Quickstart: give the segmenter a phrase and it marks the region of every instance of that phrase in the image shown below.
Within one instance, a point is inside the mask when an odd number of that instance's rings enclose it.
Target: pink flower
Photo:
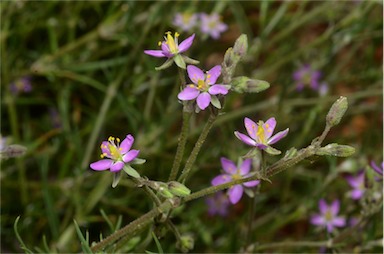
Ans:
[[[365,191],[365,178],[364,171],[362,171],[355,175],[356,176],[350,175],[346,177],[348,183],[353,189],[349,194],[352,199],[356,200],[361,199]]]
[[[226,158],[222,157],[221,159],[221,163],[224,170],[224,173],[217,176],[210,182],[214,186],[226,183],[234,180],[248,177],[250,174],[252,159],[246,159],[237,167],[234,162]],[[243,194],[245,187],[252,187],[256,186],[260,183],[260,180],[251,181],[233,186],[227,191],[231,204],[235,204],[239,202]]]
[[[117,172],[121,171],[126,163],[134,163],[134,161],[137,157],[140,151],[132,149],[131,148],[134,142],[133,136],[129,134],[121,143],[119,138],[109,137],[107,141],[103,141],[101,145],[101,150],[102,152],[101,157],[102,159],[96,162],[90,164],[90,166],[93,170],[100,171],[109,169],[112,172]]]
[[[335,200],[330,206],[326,203],[324,199],[319,200],[319,206],[320,214],[316,214],[312,216],[310,220],[311,224],[322,227],[326,227],[328,232],[330,233],[333,231],[334,227],[344,227],[346,224],[346,220],[345,218],[341,216],[336,216],[339,212],[340,207],[340,203],[339,200]]]
[[[288,134],[289,128],[288,128],[283,131],[279,132],[273,136],[272,135],[276,125],[276,121],[274,117],[268,119],[266,122],[260,121],[256,124],[255,122],[250,119],[246,117],[244,120],[244,124],[247,131],[248,135],[246,135],[237,131],[234,132],[235,136],[240,140],[246,144],[264,150],[268,151],[271,145],[277,142]]]
[[[378,181],[382,181],[383,179],[383,173],[384,163],[383,161],[379,167],[374,161],[371,161],[370,165],[374,171],[379,175],[377,176],[375,176],[375,180]]]
[[[224,95],[228,93],[228,87],[224,85],[219,84],[215,84],[218,78],[221,74],[221,66],[217,65],[215,66],[205,74],[202,70],[197,67],[192,65],[188,65],[187,68],[188,75],[193,83],[186,86],[178,95],[178,99],[187,101],[196,99],[197,105],[200,110],[204,110],[208,107],[210,103],[217,108],[221,108],[221,104],[216,95],[220,94]]]
[[[225,23],[221,22],[220,16],[216,13],[209,15],[205,13],[201,13],[203,14],[200,14],[201,22],[200,28],[202,33],[209,35],[214,39],[218,39],[220,36],[220,34],[228,29],[228,27]]]
[[[311,65],[306,64],[296,71],[294,72],[293,77],[293,78],[296,82],[296,86],[298,91],[301,91],[305,86],[306,85],[310,86],[311,89],[315,90],[319,90],[320,86],[321,85],[319,85],[322,74],[320,71],[312,69]]]
[[[197,14],[181,13],[177,13],[174,18],[173,22],[173,26],[174,25],[178,27],[182,30],[185,31],[189,31],[194,28],[197,24],[198,19],[198,15]]]
[[[205,201],[208,207],[208,214],[212,216],[217,214],[218,215],[224,217],[228,215],[228,212],[230,203],[227,196],[222,192],[218,192],[213,195],[208,197],[207,197]]]

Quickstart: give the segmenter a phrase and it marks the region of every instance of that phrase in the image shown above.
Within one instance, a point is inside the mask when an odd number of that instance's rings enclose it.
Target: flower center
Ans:
[[[165,44],[166,43],[168,45],[169,49],[172,54],[177,54],[178,52],[178,39],[179,33],[176,32],[175,35],[175,39],[172,37],[171,32],[167,32],[166,35],[167,35]]]
[[[330,210],[327,210],[324,216],[326,221],[332,221],[333,217],[332,214]]]
[[[208,86],[204,80],[198,80],[197,84],[197,88],[201,91],[206,91],[208,87]]]
[[[242,177],[239,172],[239,171],[238,169],[236,173],[232,175],[232,179],[235,180],[243,178]]]
[[[122,160],[122,157],[121,152],[122,148],[119,147],[120,140],[119,138],[109,137],[108,140],[108,145],[102,145],[102,148],[107,149],[108,152],[109,153],[105,152],[101,154],[101,158],[107,157],[116,160]],[[115,143],[115,141],[116,139],[117,143]]]
[[[266,143],[265,136],[264,128],[263,128],[262,124],[259,124],[258,127],[256,135],[259,139],[262,144],[265,144]]]

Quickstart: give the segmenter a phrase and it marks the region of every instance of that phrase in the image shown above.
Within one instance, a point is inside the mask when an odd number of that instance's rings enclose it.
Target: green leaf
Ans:
[[[90,247],[88,242],[84,237],[82,234],[82,233],[76,221],[77,220],[74,220],[75,228],[81,243],[82,249],[84,253],[93,253]]]
[[[114,173],[113,176],[113,180],[112,187],[115,188],[118,184],[120,180],[122,175],[121,172],[121,171]]]
[[[281,154],[281,151],[278,150],[272,147],[268,146],[265,150],[268,154],[274,155],[278,155]]]
[[[14,230],[16,237],[20,244],[22,249],[27,253],[34,253],[34,252],[27,248],[23,241],[18,232],[18,228],[17,230],[19,219],[20,221],[20,216],[18,216],[15,221],[14,224]]]
[[[212,95],[211,98],[211,104],[216,107],[216,108],[221,109],[221,104],[219,100],[216,96]]]
[[[152,232],[152,236],[156,244],[157,248],[159,252],[157,253],[162,254],[164,253],[161,245],[158,239],[152,230],[151,234]]]
[[[147,161],[145,159],[137,158],[134,159],[134,160],[129,163],[134,164],[143,164]]]
[[[178,67],[183,68],[181,69],[186,69],[186,64],[184,60],[180,55],[177,55],[173,57],[173,59]]]
[[[129,165],[126,164],[123,169],[129,176],[136,178],[140,178],[140,174],[134,169]]]

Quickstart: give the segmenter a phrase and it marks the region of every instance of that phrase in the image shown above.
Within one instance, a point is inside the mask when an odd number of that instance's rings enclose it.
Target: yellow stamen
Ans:
[[[161,46],[162,45],[162,41],[159,41],[158,44],[158,46]]]
[[[261,124],[260,126],[259,124],[258,129],[256,134],[258,138],[259,136],[260,141],[264,144],[266,143],[265,140],[265,136],[264,129]]]
[[[167,31],[167,43],[171,53],[174,54],[178,53],[178,49],[174,39],[169,31],[168,33]]]

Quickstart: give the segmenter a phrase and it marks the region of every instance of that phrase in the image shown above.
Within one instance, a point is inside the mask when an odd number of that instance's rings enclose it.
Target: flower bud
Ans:
[[[329,111],[326,117],[326,123],[331,127],[332,127],[338,124],[345,113],[348,107],[348,102],[346,97],[341,96],[332,106]]]
[[[184,185],[180,183],[175,181],[172,181],[168,183],[168,189],[172,194],[176,196],[183,197],[187,196],[191,193],[190,189],[189,189]]]
[[[233,48],[233,53],[237,55],[241,58],[247,53],[248,47],[248,39],[246,34],[242,34],[236,41]]]
[[[158,191],[163,197],[168,198],[173,198],[174,196],[169,190],[166,184],[162,184],[158,189]]]
[[[247,92],[250,93],[257,93],[267,89],[270,87],[269,83],[265,81],[261,80],[251,79],[245,76],[241,76],[233,79],[232,83],[232,87],[236,92],[241,93]]]
[[[355,148],[347,145],[340,145],[336,143],[331,143],[333,144],[329,144],[324,147],[320,148],[317,152],[316,150],[316,155],[329,155],[339,157],[347,157],[353,155],[355,152]]]
[[[194,240],[192,236],[190,235],[184,235],[183,237],[182,235],[179,242],[177,242],[177,247],[184,253],[185,253],[193,249],[194,247]]]

